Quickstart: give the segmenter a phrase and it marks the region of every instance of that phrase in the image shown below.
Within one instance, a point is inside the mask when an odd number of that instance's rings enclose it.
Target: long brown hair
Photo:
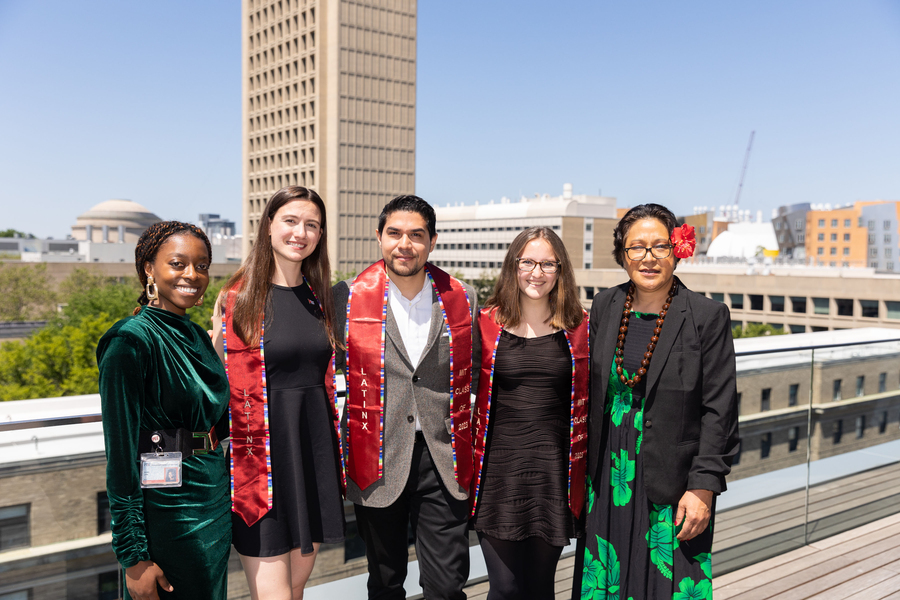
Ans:
[[[562,241],[554,231],[547,227],[531,227],[521,232],[512,242],[503,263],[500,274],[491,297],[486,302],[485,307],[496,307],[496,321],[505,327],[515,327],[521,322],[520,292],[517,280],[518,267],[515,260],[520,257],[528,243],[536,239],[543,239],[547,241],[560,264],[556,285],[549,295],[550,312],[549,325],[554,328],[570,330],[579,325],[584,317],[584,312],[578,298],[574,272],[570,258]]]
[[[268,301],[271,282],[275,269],[274,255],[270,241],[271,223],[278,210],[291,201],[300,200],[310,201],[319,209],[321,221],[321,236],[314,251],[302,261],[301,272],[308,282],[320,304],[324,319],[324,324],[331,344],[335,348],[333,299],[330,281],[331,274],[327,248],[327,224],[325,203],[316,192],[300,186],[288,186],[275,193],[267,202],[260,220],[255,241],[246,260],[239,270],[230,278],[224,289],[236,294],[232,320],[235,333],[248,345],[255,345],[259,343],[261,321]]]

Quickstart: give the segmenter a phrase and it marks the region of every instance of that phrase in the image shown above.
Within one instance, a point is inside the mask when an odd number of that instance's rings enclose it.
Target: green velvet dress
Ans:
[[[228,466],[221,447],[210,453],[183,458],[182,487],[142,489],[139,482],[138,436],[143,430],[183,428],[193,431],[207,431],[227,416],[229,393],[225,371],[205,331],[184,316],[146,306],[137,315],[119,321],[101,338],[97,351],[107,463],[107,486],[112,522],[113,548],[124,569],[144,560],[156,561],[175,590],[170,594],[160,591],[160,598],[226,599],[227,567],[231,541],[231,523]]]

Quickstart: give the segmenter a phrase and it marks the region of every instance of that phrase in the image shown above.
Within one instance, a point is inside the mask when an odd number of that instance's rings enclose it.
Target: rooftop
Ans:
[[[562,196],[552,197],[548,194],[536,195],[530,198],[523,196],[517,201],[513,201],[508,198],[503,198],[498,202],[491,201],[483,204],[477,202],[473,205],[439,206],[435,207],[439,223],[462,220],[507,219],[538,217],[552,217],[571,216],[616,219],[616,198],[596,195],[573,194],[571,184],[565,184]]]
[[[755,370],[775,368],[787,368],[810,364],[811,354],[809,349],[790,351],[795,348],[816,348],[815,357],[817,364],[839,361],[891,356],[900,354],[900,341],[883,341],[887,340],[898,340],[900,333],[896,329],[878,328],[856,328],[821,332],[734,339],[736,353],[771,352],[779,351],[775,354],[761,354],[737,357],[737,373],[744,373]],[[846,343],[849,347],[827,348],[818,347]]]

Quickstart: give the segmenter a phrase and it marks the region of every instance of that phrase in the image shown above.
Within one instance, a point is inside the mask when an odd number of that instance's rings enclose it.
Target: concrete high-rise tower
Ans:
[[[380,256],[374,238],[378,214],[385,203],[397,194],[415,192],[416,0],[242,0],[243,223],[244,257],[249,251],[266,201],[277,190],[287,185],[302,185],[316,190],[326,202],[329,226],[329,252],[333,269],[358,272]]]

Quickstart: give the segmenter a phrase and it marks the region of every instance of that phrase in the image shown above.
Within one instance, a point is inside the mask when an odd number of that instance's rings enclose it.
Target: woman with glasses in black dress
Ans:
[[[472,524],[478,535],[488,569],[490,584],[489,600],[520,598],[553,598],[556,566],[563,547],[581,534],[577,522],[584,496],[588,373],[588,319],[578,300],[573,269],[562,240],[547,227],[532,227],[519,234],[510,246],[493,294],[479,315],[474,341],[476,357],[480,347],[480,372],[474,416],[475,468],[471,492]]]

